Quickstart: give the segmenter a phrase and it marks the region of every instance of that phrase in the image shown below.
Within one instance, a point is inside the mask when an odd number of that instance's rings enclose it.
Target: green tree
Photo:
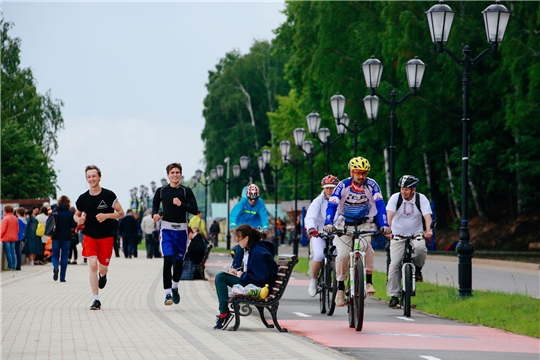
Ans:
[[[283,74],[284,65],[287,60],[286,56],[272,54],[272,47],[270,43],[262,41],[255,41],[248,54],[242,55],[237,51],[231,51],[222,58],[214,71],[210,71],[207,85],[208,93],[204,101],[204,109],[205,125],[201,137],[205,143],[206,174],[218,165],[223,163],[224,158],[229,157],[231,166],[238,163],[241,156],[247,156],[252,159],[249,165],[253,168],[257,168],[256,157],[260,155],[263,146],[267,144],[271,138],[267,113],[273,111],[278,107],[276,97],[287,93],[289,88]],[[248,174],[243,173],[240,181],[234,182],[230,189],[232,197],[240,195],[242,188],[248,181]],[[225,183],[218,181],[211,191],[214,197],[219,200],[225,200]],[[254,180],[259,180],[260,176],[256,176]],[[268,177],[268,169],[265,175]]]
[[[2,68],[1,76],[2,90],[1,117],[2,121],[1,128],[2,137],[1,142],[2,151],[1,158],[2,167],[1,192],[1,198],[6,199],[50,197],[56,197],[57,183],[56,173],[53,168],[52,156],[57,152],[58,146],[56,133],[63,128],[64,122],[61,113],[62,101],[51,99],[50,90],[44,95],[38,94],[32,72],[30,68],[20,69],[20,46],[21,40],[17,38],[10,38],[8,33],[13,24],[2,20],[1,24],[2,46],[1,50]]]
[[[395,136],[396,154],[395,173],[397,177],[406,173],[416,174],[423,179],[419,190],[431,195],[441,213],[441,225],[459,221],[461,185],[461,95],[462,68],[447,55],[436,52],[435,45],[431,43],[424,13],[430,5],[422,2],[301,2],[286,2],[287,21],[277,29],[275,43],[277,51],[291,56],[284,73],[294,89],[289,94],[295,98],[280,100],[280,107],[270,119],[278,121],[284,134],[289,134],[296,126],[306,127],[304,119],[289,112],[291,101],[296,101],[297,112],[306,115],[313,109],[322,115],[322,124],[335,132],[328,99],[338,91],[347,98],[346,113],[361,125],[366,121],[361,99],[370,92],[365,87],[361,66],[372,54],[384,64],[381,86],[376,92],[388,98],[391,90],[396,90],[398,100],[410,91],[407,86],[404,64],[416,55],[427,64],[426,73],[417,97],[398,107]],[[513,12],[504,42],[497,53],[488,56],[471,70],[472,81],[470,95],[471,140],[470,171],[471,207],[487,221],[514,218],[522,211],[531,210],[540,197],[534,189],[540,169],[537,152],[533,150],[539,144],[538,123],[540,67],[538,59],[539,40],[538,33],[540,6],[537,2],[511,2],[507,6]],[[474,57],[490,45],[486,43],[481,12],[486,7],[486,3],[461,1],[450,3],[456,14],[449,43],[444,45],[459,57],[464,44],[470,45]],[[372,165],[371,175],[382,185],[386,182],[384,149],[389,146],[389,107],[381,104],[376,124],[359,135],[359,154],[369,159]],[[331,171],[340,177],[347,176],[344,166],[352,154],[352,136],[347,136],[331,149]],[[282,177],[289,179],[291,174],[286,169]],[[321,153],[316,161],[321,163]]]

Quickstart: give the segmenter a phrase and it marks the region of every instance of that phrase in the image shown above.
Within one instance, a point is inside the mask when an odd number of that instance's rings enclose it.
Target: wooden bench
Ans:
[[[274,285],[267,298],[263,299],[249,295],[234,295],[230,296],[228,301],[231,312],[235,314],[235,323],[233,327],[228,330],[233,331],[237,331],[240,325],[240,316],[248,316],[252,313],[251,304],[256,307],[260,315],[261,320],[267,328],[276,328],[281,332],[287,332],[287,328],[281,328],[277,319],[277,314],[280,300],[283,296],[294,267],[298,262],[297,256],[286,258],[282,256],[276,262],[278,266],[278,271]],[[272,317],[273,324],[269,324],[265,319],[264,312],[265,307],[269,311]]]

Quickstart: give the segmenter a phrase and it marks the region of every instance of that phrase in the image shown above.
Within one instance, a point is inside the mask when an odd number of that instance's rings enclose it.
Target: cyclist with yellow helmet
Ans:
[[[350,177],[341,181],[334,190],[329,200],[326,213],[324,230],[331,234],[336,228],[343,229],[347,227],[353,230],[355,223],[360,224],[357,230],[366,231],[376,228],[375,221],[380,227],[381,232],[386,233],[390,232],[387,218],[386,207],[379,185],[375,181],[367,176],[370,169],[369,161],[362,157],[354,157],[349,162]],[[348,232],[335,241],[338,253],[336,259],[336,278],[338,282],[338,290],[335,301],[337,306],[341,307],[345,305],[344,290],[344,282],[347,278],[349,254],[352,244],[352,234]],[[366,252],[366,292],[372,296],[376,291],[372,283],[372,273],[374,265],[374,252],[370,245]]]

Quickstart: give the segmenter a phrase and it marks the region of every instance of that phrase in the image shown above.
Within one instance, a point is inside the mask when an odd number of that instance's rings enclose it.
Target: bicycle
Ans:
[[[399,295],[400,300],[400,304],[403,310],[403,315],[407,317],[411,317],[411,297],[416,296],[416,268],[413,256],[414,252],[414,248],[410,240],[424,240],[424,231],[407,236],[403,235],[394,235],[392,239],[397,241],[404,240],[405,244],[401,262],[402,268],[401,272],[402,276],[401,283],[401,287]],[[436,222],[432,221],[431,228],[435,227]]]
[[[336,248],[332,242],[335,236],[324,233],[320,233],[315,236],[325,240],[326,243],[324,251],[324,257],[321,271],[319,272],[317,290],[320,296],[320,313],[332,316],[335,309],[335,299],[337,291],[336,269],[335,262],[336,253],[335,252]]]
[[[402,263],[401,272],[402,276],[401,281],[401,288],[399,293],[400,305],[403,308],[403,316],[410,317],[411,303],[411,297],[416,295],[416,289],[415,285],[416,281],[416,268],[414,263],[414,259],[412,256],[414,252],[414,248],[411,243],[411,240],[418,239],[423,239],[423,233],[417,233],[409,236],[401,235],[394,235],[392,240],[397,241],[405,241],[404,251],[402,256],[401,265]]]
[[[365,262],[367,246],[371,246],[367,238],[381,234],[379,231],[373,230],[358,230],[359,223],[354,223],[355,231],[347,231],[346,227],[342,230],[336,230],[335,233],[340,237],[346,234],[352,234],[351,249],[349,253],[349,277],[345,287],[345,299],[348,309],[348,319],[350,328],[355,328],[356,331],[361,331],[363,326],[365,299],[367,297],[366,286],[366,275]]]

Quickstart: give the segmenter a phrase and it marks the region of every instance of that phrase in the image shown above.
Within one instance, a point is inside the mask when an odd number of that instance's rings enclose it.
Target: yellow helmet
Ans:
[[[370,165],[368,160],[362,157],[355,157],[350,160],[348,166],[349,170],[353,170],[352,171],[356,170],[369,171],[370,169]]]

